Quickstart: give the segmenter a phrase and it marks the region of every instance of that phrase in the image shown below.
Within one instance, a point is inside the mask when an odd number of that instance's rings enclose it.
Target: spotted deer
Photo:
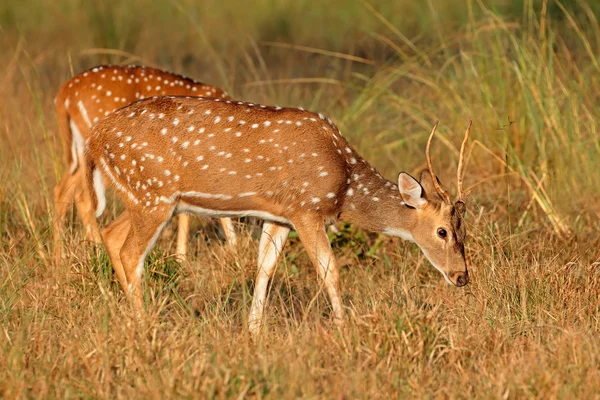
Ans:
[[[59,130],[68,169],[54,189],[54,200],[56,212],[54,224],[55,261],[60,262],[62,246],[61,241],[65,217],[71,203],[75,201],[77,209],[86,229],[86,238],[100,242],[97,224],[90,206],[89,197],[83,189],[83,175],[80,166],[84,164],[84,144],[89,135],[91,127],[102,117],[119,108],[138,100],[158,95],[188,95],[221,98],[229,98],[223,90],[175,74],[152,68],[140,66],[113,66],[108,65],[95,67],[68,80],[61,87],[55,99],[55,105],[58,118]],[[189,219],[186,214],[180,214],[179,221],[177,255],[186,254]],[[226,237],[232,245],[236,242],[231,219],[221,219]]]
[[[458,199],[454,204],[435,176],[428,153],[437,125],[433,129],[427,143],[426,154],[429,168],[421,173],[419,181],[403,171],[399,174],[397,184],[387,180],[353,149],[330,120],[321,115],[299,109],[284,108],[218,99],[179,97],[158,97],[138,102],[115,112],[95,125],[87,145],[86,179],[98,217],[105,208],[103,174],[125,202],[126,212],[102,231],[103,239],[122,286],[138,309],[142,308],[141,277],[145,259],[171,215],[195,213],[213,217],[255,216],[265,220],[259,245],[258,270],[249,320],[250,331],[255,334],[261,326],[268,282],[273,273],[291,228],[295,229],[320,277],[329,296],[335,321],[342,321],[344,312],[339,292],[338,267],[326,233],[326,224],[339,220],[352,223],[367,230],[400,237],[416,243],[449,284],[464,286],[469,282],[464,247],[466,232],[464,221],[465,199],[462,187],[464,149],[471,125],[465,133],[458,170]]]

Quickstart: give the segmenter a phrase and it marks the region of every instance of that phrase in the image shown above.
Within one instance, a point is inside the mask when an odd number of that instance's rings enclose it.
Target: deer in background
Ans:
[[[64,231],[64,220],[69,207],[74,200],[79,214],[85,227],[86,238],[100,243],[98,227],[90,203],[89,196],[84,190],[82,169],[84,153],[84,145],[91,128],[98,120],[116,109],[138,100],[158,95],[188,95],[221,98],[225,99],[229,97],[223,90],[178,75],[152,68],[140,66],[112,66],[108,65],[95,67],[68,80],[61,87],[55,99],[55,105],[58,118],[59,133],[63,146],[68,169],[54,189],[54,201],[56,212],[54,223],[54,255],[56,263],[60,263],[62,247],[61,241]],[[178,224],[177,255],[184,256],[187,251],[189,217],[185,214],[180,214]],[[222,218],[221,222],[227,239],[230,244],[235,244],[236,240],[232,220]]]
[[[126,212],[101,232],[103,239],[122,286],[137,309],[143,309],[141,278],[145,259],[165,225],[174,214],[195,213],[211,217],[255,216],[265,220],[259,246],[258,269],[249,321],[250,331],[255,335],[260,329],[268,285],[291,228],[295,229],[320,277],[331,302],[333,316],[336,321],[342,321],[344,313],[339,291],[338,267],[326,233],[326,224],[339,220],[349,222],[367,230],[400,237],[416,243],[449,284],[464,286],[469,281],[464,249],[466,230],[464,222],[465,198],[462,188],[464,150],[470,128],[465,133],[458,170],[458,200],[454,204],[437,179],[432,168],[429,150],[437,125],[433,129],[427,143],[426,154],[429,169],[422,172],[419,181],[403,171],[399,174],[397,184],[387,180],[353,149],[332,122],[321,115],[298,109],[274,107],[220,99],[177,97],[157,97],[138,102],[114,112],[96,125],[87,144],[86,180],[97,216],[101,215],[105,207],[103,174],[125,202]]]

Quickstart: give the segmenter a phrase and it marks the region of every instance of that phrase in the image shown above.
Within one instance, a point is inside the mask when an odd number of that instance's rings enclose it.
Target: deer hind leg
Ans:
[[[252,304],[248,323],[251,334],[255,337],[259,332],[262,325],[262,320],[266,299],[268,283],[274,271],[283,248],[287,240],[290,230],[288,227],[274,223],[265,221],[264,224],[259,244],[258,261],[258,270],[255,284]]]
[[[150,250],[152,249],[165,226],[172,216],[173,209],[155,211],[154,213],[128,212],[131,226],[120,250],[119,254],[128,285],[127,292],[135,308],[139,311],[143,310],[143,294],[141,288],[141,280],[145,259]]]
[[[111,223],[102,229],[101,235],[118,280],[125,293],[128,294],[128,283],[127,279],[120,256],[121,249],[129,233],[131,224],[127,212],[125,211],[116,219]]]
[[[54,256],[55,264],[59,264],[62,257],[62,240],[64,233],[64,226],[65,218],[69,208],[73,201],[76,186],[78,183],[78,177],[67,170],[59,182],[54,188],[54,202],[55,210],[53,235],[54,249]]]
[[[292,221],[303,244],[313,264],[317,270],[318,275],[322,279],[331,302],[334,320],[339,325],[343,324],[344,313],[339,290],[339,275],[337,263],[326,233],[325,225],[322,217],[318,215],[311,215],[309,214]]]
[[[91,240],[96,243],[101,243],[101,238],[90,196],[85,187],[84,180],[83,159],[79,155],[79,167],[74,172],[68,171],[64,174],[60,181],[54,188],[54,201],[56,213],[54,221],[54,230],[53,234],[54,246],[54,255],[55,263],[59,264],[62,256],[62,247],[61,240],[64,234],[65,217],[70,207],[74,200],[79,215],[85,228],[86,234],[86,239]]]
[[[221,217],[220,222],[222,226],[227,243],[232,247],[238,246],[237,245],[237,236],[235,230],[234,224],[231,218],[222,218]]]
[[[74,174],[76,178],[74,194],[74,198],[79,217],[81,218],[86,234],[85,238],[99,244],[102,241],[95,214],[95,210],[92,204],[91,197],[85,184],[84,183],[84,170],[81,166]],[[85,163],[82,156],[79,156],[79,166],[85,165]]]

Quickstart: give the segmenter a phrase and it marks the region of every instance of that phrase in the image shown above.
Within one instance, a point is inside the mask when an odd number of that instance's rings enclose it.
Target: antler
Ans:
[[[470,120],[467,127],[463,141],[461,145],[459,160],[457,171],[457,180],[458,196],[458,200],[464,202],[468,194],[463,193],[463,178],[464,160],[465,154],[464,154],[467,142],[469,137],[470,131],[472,125],[472,121]]]
[[[435,134],[439,121],[436,121],[434,126],[428,139],[426,147],[426,159],[429,172],[431,176],[434,187],[442,199],[448,204],[452,204],[452,203],[448,194],[439,184],[436,176],[433,170],[430,154],[430,147],[432,139]],[[462,165],[459,163],[459,172]]]

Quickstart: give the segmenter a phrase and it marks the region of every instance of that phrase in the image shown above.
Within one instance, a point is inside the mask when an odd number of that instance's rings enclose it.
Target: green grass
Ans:
[[[0,248],[0,394],[5,398],[81,397],[356,398],[592,398],[600,392],[600,269],[600,136],[598,131],[600,68],[600,5],[590,1],[495,1],[431,0],[310,2],[260,0],[252,4],[220,1],[104,2],[25,0],[0,3]],[[331,237],[341,268],[343,300],[348,316],[347,326],[338,332],[329,321],[329,305],[300,242],[293,236],[270,288],[267,326],[261,340],[252,344],[246,326],[256,268],[256,232],[241,224],[242,244],[235,252],[226,248],[212,226],[197,222],[189,262],[179,266],[173,259],[173,236],[165,235],[147,261],[145,280],[146,317],[135,317],[114,277],[104,249],[85,242],[77,220],[65,239],[68,251],[62,267],[51,266],[52,187],[64,169],[52,101],[61,81],[86,68],[104,62],[135,62],[161,66],[225,88],[236,97],[256,102],[304,107],[330,115],[351,143],[386,176],[393,179],[400,170],[415,173],[425,166],[424,144],[435,119],[441,121],[432,155],[442,181],[452,188],[460,141],[469,118],[474,121],[465,185],[474,189],[469,201],[467,246],[473,283],[463,290],[447,286],[414,245],[338,224],[342,236]],[[115,200],[104,223],[121,208]]]

